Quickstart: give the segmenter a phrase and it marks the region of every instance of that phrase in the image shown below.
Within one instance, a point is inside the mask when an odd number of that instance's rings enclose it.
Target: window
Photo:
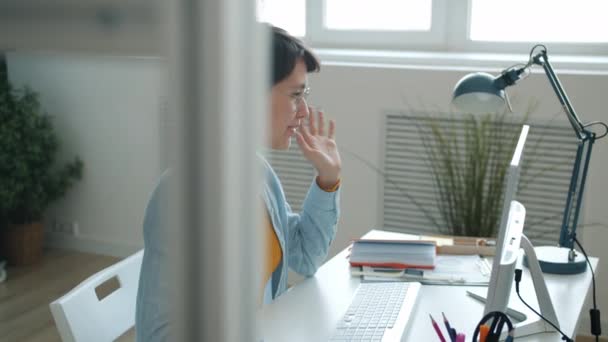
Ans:
[[[532,44],[545,42],[552,53],[608,55],[608,22],[602,16],[608,12],[608,2],[604,0],[445,0],[257,0],[259,20],[270,22],[305,40],[316,48],[366,48],[437,51],[486,52],[516,52],[527,53]]]
[[[306,0],[309,10],[306,20],[307,26],[306,40],[316,47],[375,48],[408,48],[430,49],[441,44],[445,39],[445,12],[447,0]]]
[[[284,29],[294,36],[304,37],[306,33],[306,27],[305,23],[306,13],[305,0],[257,0],[257,15],[258,21],[267,22]]]
[[[601,0],[563,0],[559,1],[541,0],[511,0],[507,2],[496,0],[469,0],[470,6],[470,12],[467,27],[469,33],[457,38],[457,45],[466,50],[502,52],[525,51],[536,43],[546,44],[550,53],[600,55],[608,55],[608,22],[603,18],[608,8],[608,2]]]
[[[472,5],[470,38],[474,41],[527,42],[602,43],[608,42],[608,23],[605,19],[605,14],[608,10],[608,3],[604,0],[577,0],[576,5],[571,1],[537,0],[511,0],[507,1],[491,0],[473,0]],[[517,21],[517,25],[509,25],[507,23]],[[503,23],[499,18],[506,18]]]
[[[325,20],[324,25],[327,29],[336,30],[367,30],[390,31],[429,31],[431,27],[431,0],[415,0],[411,1],[395,0],[377,0],[373,1],[363,0],[326,0],[324,4]]]

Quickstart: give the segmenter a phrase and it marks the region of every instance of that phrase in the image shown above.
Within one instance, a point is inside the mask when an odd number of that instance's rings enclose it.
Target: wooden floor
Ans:
[[[594,342],[596,341],[595,337],[587,336],[577,336],[576,341],[577,342]],[[608,338],[604,337],[600,337],[599,340],[601,342],[608,342]]]
[[[9,267],[6,281],[0,284],[0,342],[39,342],[50,342],[61,341],[59,334],[55,326],[49,307],[49,303],[66,293],[86,278],[98,271],[116,262],[118,258],[61,250],[46,250],[42,261],[35,265],[17,268]],[[126,340],[133,340],[133,336]]]

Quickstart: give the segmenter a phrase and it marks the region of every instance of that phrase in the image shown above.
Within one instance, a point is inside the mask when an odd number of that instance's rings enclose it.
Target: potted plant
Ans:
[[[14,89],[8,80],[5,63],[0,58],[0,256],[5,258],[9,264],[18,265],[29,264],[37,261],[42,253],[43,231],[42,217],[49,204],[64,195],[69,187],[82,176],[83,162],[77,157],[70,162],[58,167],[55,158],[59,148],[58,140],[55,134],[51,117],[42,112],[36,93],[28,88]]]
[[[528,122],[529,116],[535,109],[537,103],[531,103],[525,114],[516,119],[511,113],[475,115],[471,114],[458,115],[460,119],[429,116],[417,124],[435,187],[435,196],[443,224],[435,222],[440,232],[456,236],[492,237],[496,235],[500,221],[505,178],[509,162],[516,144],[522,125]],[[535,158],[529,158],[530,162],[524,165],[524,175]]]

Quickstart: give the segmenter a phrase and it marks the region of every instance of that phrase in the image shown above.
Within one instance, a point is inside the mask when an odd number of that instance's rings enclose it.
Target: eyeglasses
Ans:
[[[299,105],[302,101],[306,99],[310,93],[310,87],[306,87],[302,89],[294,92],[293,92],[288,95],[293,101],[294,105]]]

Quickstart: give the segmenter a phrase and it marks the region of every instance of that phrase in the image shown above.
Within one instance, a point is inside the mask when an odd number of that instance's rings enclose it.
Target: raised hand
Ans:
[[[307,160],[311,162],[318,172],[318,183],[320,187],[325,188],[330,187],[336,184],[340,178],[341,166],[341,161],[337,146],[334,139],[335,129],[335,122],[329,119],[329,125],[327,135],[325,135],[325,122],[323,110],[316,111],[316,119],[315,116],[315,111],[312,107],[308,107],[309,113],[308,119],[309,123],[309,128],[304,124],[301,125],[299,130],[296,134],[296,139],[300,149]]]

